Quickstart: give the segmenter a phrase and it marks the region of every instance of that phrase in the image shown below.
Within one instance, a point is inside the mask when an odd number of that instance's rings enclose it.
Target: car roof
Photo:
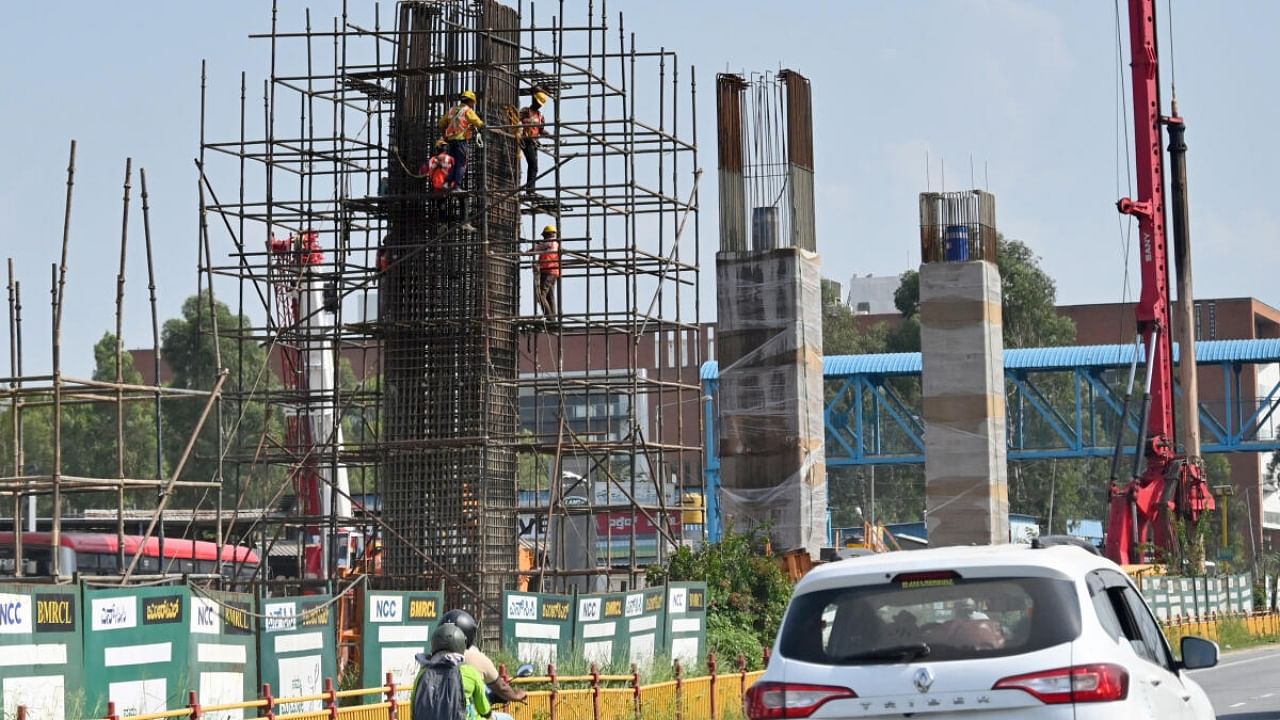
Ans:
[[[1021,543],[986,546],[958,546],[909,551],[898,551],[851,558],[818,566],[806,574],[796,588],[797,593],[804,592],[811,586],[827,586],[831,581],[843,578],[885,573],[919,572],[967,568],[1011,566],[1050,568],[1071,577],[1080,577],[1093,570],[1104,568],[1124,572],[1118,565],[1078,547],[1067,545],[1036,548]]]

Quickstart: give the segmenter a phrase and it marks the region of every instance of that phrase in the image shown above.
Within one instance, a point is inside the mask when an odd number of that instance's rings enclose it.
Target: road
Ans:
[[[1207,691],[1219,720],[1249,720],[1280,719],[1280,646],[1272,646],[1224,654],[1216,667],[1191,673],[1193,678]]]

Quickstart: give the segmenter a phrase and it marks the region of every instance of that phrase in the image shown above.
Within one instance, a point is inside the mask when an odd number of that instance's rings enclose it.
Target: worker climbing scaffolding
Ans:
[[[549,100],[548,94],[539,89],[535,91],[529,105],[521,109],[519,116],[521,147],[526,163],[526,179],[524,188],[527,193],[533,193],[535,184],[538,174],[538,157],[540,141],[545,124],[541,109]]]
[[[477,96],[472,90],[466,90],[460,94],[458,103],[441,117],[438,124],[444,135],[444,139],[447,143],[448,154],[453,158],[453,165],[447,179],[453,189],[460,187],[465,176],[468,153],[468,144],[473,138],[476,132],[484,128],[484,121],[475,111]]]
[[[549,224],[542,230],[542,239],[534,246],[537,257],[535,265],[535,289],[540,307],[546,319],[551,320],[558,319],[557,306],[557,298],[561,273],[560,260],[560,246],[557,226]]]
[[[456,186],[449,180],[456,163],[454,156],[449,151],[449,145],[444,139],[436,140],[435,146],[436,154],[424,165],[425,174],[428,180],[428,185],[432,192],[443,192]]]

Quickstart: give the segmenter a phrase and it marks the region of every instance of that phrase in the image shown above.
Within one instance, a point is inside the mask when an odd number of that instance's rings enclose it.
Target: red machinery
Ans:
[[[1190,260],[1185,193],[1185,167],[1182,118],[1178,117],[1175,99],[1172,117],[1161,116],[1154,0],[1129,0],[1129,14],[1138,199],[1125,198],[1116,203],[1120,212],[1137,217],[1140,241],[1141,294],[1136,309],[1138,334],[1125,403],[1125,418],[1134,383],[1139,349],[1145,350],[1146,379],[1131,480],[1122,487],[1117,478],[1121,451],[1119,440],[1112,465],[1109,514],[1105,539],[1105,555],[1121,564],[1145,562],[1143,546],[1151,544],[1163,551],[1176,551],[1178,542],[1173,516],[1193,529],[1203,513],[1215,508],[1200,458],[1191,325]],[[1174,168],[1174,228],[1181,308],[1178,326],[1182,359],[1181,377],[1191,402],[1183,402],[1185,453],[1180,455],[1175,444],[1175,424],[1170,290],[1165,218],[1162,127],[1169,124]]]
[[[287,408],[287,447],[298,457],[291,476],[298,502],[297,512],[309,519],[304,530],[304,564],[301,575],[307,579],[327,579],[333,563],[339,571],[350,569],[354,549],[350,529],[333,525],[352,515],[346,467],[328,460],[322,448],[342,445],[342,434],[335,408],[320,399],[334,391],[334,314],[325,301],[326,279],[320,270],[325,260],[317,232],[305,232],[283,239],[271,238],[268,245],[273,257],[271,280],[275,290],[278,330],[285,339],[278,345],[281,381],[286,390],[293,391],[293,404]]]

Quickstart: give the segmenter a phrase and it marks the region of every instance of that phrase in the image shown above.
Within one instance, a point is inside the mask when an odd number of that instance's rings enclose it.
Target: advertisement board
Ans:
[[[84,703],[80,691],[83,686],[80,599],[78,589],[45,585],[3,584],[0,588],[0,695],[3,699],[5,718],[16,717],[18,706],[26,706],[29,720],[59,720],[80,715],[76,705]]]
[[[209,591],[193,588],[191,592],[189,619],[187,625],[190,635],[190,664],[193,682],[189,689],[198,693],[197,697],[203,706],[234,704],[258,698],[258,682],[255,622],[252,617],[253,597],[246,594]],[[245,710],[224,710],[204,713],[204,717],[213,720],[244,720]]]
[[[625,624],[624,612],[626,595],[621,593],[578,595],[575,610],[575,648],[589,663],[596,663],[599,668],[614,667],[614,669],[626,668],[629,648],[628,637],[623,631]]]
[[[316,595],[304,597],[265,598],[258,600],[258,637],[261,683],[270,685],[274,696],[278,698],[288,698],[318,694],[323,691],[325,677],[336,680],[336,661],[335,610],[330,595]],[[322,710],[322,701],[279,704],[275,709],[278,715]]]
[[[393,680],[401,690],[397,693],[402,701],[408,702],[410,689],[419,667],[415,655],[429,651],[430,636],[443,615],[443,592],[408,592],[367,590],[364,595],[362,641],[361,647],[363,688],[384,685],[387,673],[391,673]],[[367,695],[366,702],[380,702],[382,698]]]
[[[685,668],[695,672],[704,660],[706,655],[706,604],[707,593],[705,583],[682,582],[668,584],[665,621],[666,639],[666,654],[674,661],[679,660]]]
[[[520,662],[527,662],[542,667],[570,654],[572,649],[574,613],[572,596],[513,592],[504,592],[502,605],[503,617],[502,633],[504,648],[516,656]]]
[[[127,588],[85,589],[82,594],[82,626],[84,634],[85,702],[83,717],[101,717],[105,715],[108,701],[115,703],[117,714],[122,716],[161,712],[186,704],[191,677],[189,620],[190,616],[190,593],[186,587],[161,586]]]

